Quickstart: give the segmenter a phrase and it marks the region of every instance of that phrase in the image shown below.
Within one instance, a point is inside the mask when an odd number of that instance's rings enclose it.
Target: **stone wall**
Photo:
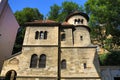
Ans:
[[[38,26],[34,27],[30,26],[32,27],[26,27],[26,31],[23,45],[35,45],[33,46],[38,45],[45,45],[43,46],[48,45],[58,45],[58,26],[45,26],[47,27],[43,26]],[[37,31],[41,32],[39,31],[47,31],[48,32],[47,35],[47,39],[46,40],[42,39],[35,39],[35,32]]]
[[[82,79],[60,79],[63,80],[102,80],[100,79],[92,79],[90,78],[84,79],[80,78]]]
[[[38,78],[34,77],[17,77],[16,80],[57,80],[57,78],[48,77],[50,78],[46,77],[47,78],[43,77],[45,78],[36,77]]]
[[[58,48],[56,47],[23,47],[23,49],[22,54],[16,56],[9,59],[5,61],[3,67],[1,75],[4,76],[5,76],[8,71],[11,70],[15,70],[17,72],[17,76],[36,76],[37,78],[37,76],[41,77],[39,76],[44,77],[42,76],[47,77],[57,77],[58,69],[57,71],[58,67],[57,68],[58,64]],[[37,54],[38,56],[38,58],[41,54],[45,54],[47,59],[46,62],[46,67],[44,68],[37,68],[39,67],[35,68],[30,68],[30,65],[31,57],[33,54]]]
[[[91,44],[90,35],[88,29],[83,27],[75,27],[75,30],[73,34],[74,36],[74,46],[77,47],[85,47],[90,45]]]
[[[74,25],[74,29],[76,30],[72,30],[72,28],[65,28],[63,29],[65,34],[65,40],[63,41],[61,41],[61,47],[85,47],[90,45],[91,44],[90,35],[88,29],[83,27],[75,27]],[[62,32],[61,31],[61,33],[62,33]]]
[[[100,67],[101,71],[101,74],[102,80],[115,80],[114,78],[119,78],[119,79],[115,79],[118,80],[120,79],[120,70],[120,66],[102,66]]]
[[[79,15],[75,15],[71,17],[68,21],[68,23],[75,25],[85,25],[86,25],[87,27],[88,23],[85,17]],[[74,20],[77,19],[83,19],[83,21],[84,19],[83,24],[79,23],[81,24],[74,24]]]
[[[61,77],[99,77],[99,71],[100,73],[98,61],[96,56],[96,49],[94,48],[62,48],[61,51],[61,60],[65,59],[67,64],[66,69],[61,69]],[[85,62],[86,66],[85,68],[84,64]]]
[[[17,75],[17,80],[99,80],[100,78],[100,74],[98,58],[96,52],[96,48],[95,46],[91,46],[90,36],[89,32],[89,28],[87,25],[87,19],[85,18],[81,15],[74,15],[69,18],[67,26],[63,25],[65,26],[60,25],[58,26],[52,26],[52,23],[49,23],[49,25],[45,24],[43,20],[43,23],[33,24],[36,22],[33,22],[31,26],[27,26],[23,45],[21,54],[13,56],[12,58],[6,60],[4,63],[2,71],[1,76],[5,76],[8,71],[12,70],[16,71]],[[43,53],[46,57],[46,65],[44,68],[40,68],[38,65],[39,63],[40,57]],[[37,67],[33,68],[30,67],[31,59],[31,58],[33,54],[37,55],[37,59],[38,63],[37,62]],[[46,30],[47,34],[47,38],[45,39],[40,37],[42,36],[39,33],[39,38],[35,38],[36,32],[36,31],[41,32],[41,31],[45,32]],[[62,35],[60,34],[65,33],[65,35],[66,36],[62,37],[66,39],[62,41],[61,39]],[[42,25],[46,25],[47,26],[42,26]],[[63,30],[63,31],[61,30],[62,28]],[[63,60],[64,64],[62,62]],[[64,69],[63,67],[64,65]]]
[[[64,28],[63,31],[64,29],[65,36],[65,40],[63,41],[61,41],[61,47],[73,47],[73,37],[72,28]],[[61,31],[61,33],[62,33],[62,32]]]

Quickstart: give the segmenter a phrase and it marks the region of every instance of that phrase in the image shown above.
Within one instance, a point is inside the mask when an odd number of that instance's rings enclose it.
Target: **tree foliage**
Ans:
[[[43,15],[41,14],[37,8],[24,8],[24,9],[20,11],[16,11],[15,14],[14,14],[17,20],[21,27],[22,26],[23,26],[25,22],[29,22],[35,20],[43,19]]]
[[[83,7],[78,5],[77,3],[65,1],[66,2],[63,2],[61,6],[59,6],[56,4],[54,4],[54,5],[50,7],[50,10],[48,14],[48,19],[54,20],[60,22],[64,21],[65,17],[71,13],[72,12],[76,10],[84,12],[82,11],[84,11]]]
[[[102,47],[108,49],[108,50],[113,49],[115,49],[119,47],[120,43],[120,35],[117,34],[120,34],[120,0],[112,1],[114,0],[88,0],[85,5],[86,12],[89,14],[90,18],[90,23],[89,23],[92,30],[92,38],[96,40],[102,44]]]
[[[33,21],[36,20],[43,19],[43,15],[40,13],[38,9],[34,8],[24,8],[24,9],[20,11],[16,11],[15,14],[14,14],[20,26],[19,30],[18,31],[15,43],[13,50],[12,54],[13,52],[13,54],[18,52],[21,51],[24,37],[25,29],[24,23],[27,22]]]
[[[59,15],[61,7],[56,4],[55,4],[49,8],[52,10],[50,10],[49,15],[49,19],[52,20],[56,20]]]
[[[112,66],[117,65],[115,66],[120,66],[120,51],[112,51],[108,53],[106,53],[99,55],[100,63],[100,65],[105,66],[105,65],[108,66]]]

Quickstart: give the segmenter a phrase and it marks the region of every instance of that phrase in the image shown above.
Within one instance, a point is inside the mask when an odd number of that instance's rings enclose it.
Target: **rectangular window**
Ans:
[[[87,68],[87,64],[85,63],[83,63],[84,70],[85,69]]]
[[[83,41],[83,36],[80,36],[80,40]]]
[[[66,66],[66,60],[64,58],[61,62],[61,69],[66,69],[67,64]]]
[[[62,35],[61,33],[61,41],[65,41],[66,36],[64,32]]]

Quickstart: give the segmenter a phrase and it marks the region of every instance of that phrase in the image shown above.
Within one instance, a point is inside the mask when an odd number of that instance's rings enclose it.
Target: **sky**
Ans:
[[[45,16],[47,15],[50,10],[50,6],[54,5],[52,4],[56,4],[60,6],[61,6],[62,2],[67,1],[71,1],[83,6],[84,4],[87,0],[8,0],[10,6],[13,12],[19,11],[26,7],[35,8],[37,8],[40,12],[41,13]]]

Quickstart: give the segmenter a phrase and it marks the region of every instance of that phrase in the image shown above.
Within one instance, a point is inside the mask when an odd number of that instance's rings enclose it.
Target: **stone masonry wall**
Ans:
[[[72,28],[69,28],[63,29],[65,33],[66,34],[65,39],[64,41],[61,41],[61,47],[85,47],[90,45],[91,43],[89,31],[85,28],[83,27],[75,27],[75,29],[72,33]],[[82,36],[82,40],[81,38]]]
[[[85,25],[87,26],[88,24],[87,20],[82,16],[79,15],[75,15],[71,17],[68,21],[68,23],[75,25]],[[83,24],[79,23],[81,24],[74,24],[74,19],[83,19],[83,21],[84,19]]]
[[[50,27],[48,26],[49,27],[41,26],[37,26],[35,27],[26,27],[26,31],[23,45],[58,45],[58,27],[57,26],[53,27],[55,26]],[[48,32],[47,35],[47,39],[46,40],[42,39],[40,39],[36,40],[35,37],[35,32],[37,31],[41,32],[39,31],[47,31]]]
[[[57,71],[58,67],[57,68],[58,64],[58,48],[56,47],[23,47],[23,49],[22,54],[16,56],[9,59],[5,61],[3,67],[1,76],[5,76],[8,71],[11,70],[15,70],[17,72],[17,76],[34,76],[38,77],[36,76],[43,77],[57,77],[57,73],[58,69]],[[45,54],[47,59],[46,62],[46,67],[44,68],[37,68],[39,67],[35,68],[30,68],[30,65],[31,57],[33,54],[37,54],[38,56],[38,58],[41,54]]]
[[[61,51],[61,60],[65,59],[67,64],[66,69],[62,69],[61,72],[61,77],[99,77],[99,67],[94,67],[97,66],[99,65],[97,60],[95,59],[96,57],[95,58],[96,53],[95,55],[96,51],[95,48],[62,48]],[[84,63],[86,63],[86,68],[84,68]],[[97,61],[94,61],[95,60]]]

